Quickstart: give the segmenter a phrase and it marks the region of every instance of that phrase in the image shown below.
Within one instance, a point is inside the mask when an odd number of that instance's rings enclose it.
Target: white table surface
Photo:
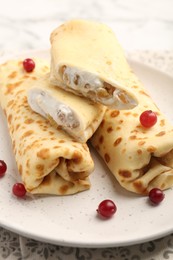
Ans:
[[[0,57],[33,49],[46,49],[50,47],[49,38],[51,31],[60,24],[65,21],[72,18],[84,18],[99,21],[107,24],[114,30],[120,42],[127,54],[134,59],[155,67],[171,75],[173,71],[173,0],[110,0],[89,0],[85,1],[81,0],[32,0],[28,1],[20,0],[0,0]],[[108,249],[94,249],[74,248],[51,245],[20,236],[4,229],[0,227],[0,259],[31,259],[35,260],[48,259],[52,260],[57,259],[73,260],[78,259],[82,260],[89,259],[99,260],[103,259],[132,260],[150,260],[173,259],[173,234],[155,241],[151,241],[143,244],[126,247],[120,247]]]

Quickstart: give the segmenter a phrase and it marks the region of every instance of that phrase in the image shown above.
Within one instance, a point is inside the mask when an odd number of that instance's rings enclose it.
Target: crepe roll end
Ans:
[[[81,124],[77,116],[73,110],[67,105],[63,103],[59,100],[59,101],[55,99],[47,92],[40,89],[34,88],[29,91],[27,96],[28,102],[32,110],[49,120],[51,124],[64,128],[67,132],[72,132],[81,127]]]
[[[90,99],[95,102],[100,103],[104,105],[112,108],[121,110],[124,109],[131,109],[135,107],[138,103],[136,97],[128,90],[122,86],[118,83],[105,82],[100,76],[69,65],[63,64],[58,69],[59,75],[61,80],[63,84],[67,86],[66,90],[70,91],[78,95],[86,97]]]

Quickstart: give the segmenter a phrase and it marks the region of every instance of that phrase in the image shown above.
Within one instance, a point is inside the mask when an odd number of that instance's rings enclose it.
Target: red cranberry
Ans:
[[[7,169],[7,167],[6,163],[2,160],[0,160],[0,177],[3,177]]]
[[[25,186],[21,183],[15,183],[13,186],[12,190],[14,195],[18,197],[24,197],[26,193],[26,191]]]
[[[140,116],[140,121],[141,125],[147,128],[149,128],[155,125],[157,121],[157,117],[156,113],[151,110],[147,110],[143,112]]]
[[[106,199],[107,200],[103,200],[99,205],[97,211],[99,215],[105,218],[109,218],[114,215],[117,209],[116,205],[115,204],[112,200]]]
[[[35,63],[32,59],[28,58],[23,61],[23,66],[26,72],[32,72],[33,71],[35,67]]]
[[[161,190],[157,188],[152,188],[154,189],[151,189],[149,193],[149,197],[150,201],[154,203],[154,204],[158,204],[163,200],[165,196],[162,190]]]

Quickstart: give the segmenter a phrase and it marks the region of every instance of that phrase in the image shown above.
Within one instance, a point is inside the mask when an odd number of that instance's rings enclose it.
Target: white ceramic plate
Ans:
[[[87,247],[103,247],[122,246],[135,244],[155,239],[173,232],[173,210],[172,206],[173,190],[167,190],[165,199],[160,205],[155,207],[151,206],[146,197],[142,197],[126,191],[120,187],[103,162],[93,150],[91,151],[95,162],[95,171],[91,176],[91,180],[92,186],[90,190],[80,193],[76,195],[60,197],[56,196],[49,196],[45,197],[39,196],[30,197],[25,199],[18,199],[13,196],[11,190],[12,186],[15,181],[13,175],[17,172],[13,155],[11,148],[8,132],[4,116],[0,112],[0,159],[6,160],[8,167],[8,171],[6,175],[0,179],[0,225],[10,230],[25,236],[38,240],[66,246]],[[152,95],[157,104],[173,123],[172,103],[173,89],[173,79],[162,73],[136,62],[130,61],[132,67],[138,76]],[[112,199],[117,204],[117,211],[113,218],[106,220],[102,220],[97,217],[96,210],[99,203],[106,198]],[[49,58],[49,51],[36,51],[19,55],[24,58],[31,57]]]

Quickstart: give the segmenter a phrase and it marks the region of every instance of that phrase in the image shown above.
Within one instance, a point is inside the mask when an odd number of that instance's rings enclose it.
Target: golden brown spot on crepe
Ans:
[[[117,110],[113,110],[112,112],[111,110],[110,116],[114,118],[115,117],[116,117],[121,113]]]
[[[39,173],[39,176],[42,176],[44,172],[44,165],[42,164],[38,164],[36,165],[36,169]]]
[[[15,141],[13,139],[12,145],[14,151],[15,148]]]
[[[137,134],[139,131],[136,129],[133,130],[129,132],[132,133]]]
[[[42,158],[40,159],[45,159],[49,158],[50,154],[50,152],[48,148],[44,148],[42,149],[38,152],[37,153],[37,157]]]
[[[144,95],[148,97],[150,97],[145,91],[141,90],[140,89],[139,93]]]
[[[20,125],[21,124],[17,124],[16,126],[16,130],[19,129]]]
[[[42,120],[37,120],[36,122],[41,126],[43,122]]]
[[[129,137],[130,140],[134,140],[138,138],[137,137],[136,135],[133,135]]]
[[[120,136],[119,138],[118,138],[115,140],[113,145],[116,146],[121,143],[122,139]]]
[[[76,181],[79,180],[84,180],[88,175],[85,171],[79,172],[70,171],[69,174],[69,175],[71,179]]]
[[[127,116],[131,115],[131,112],[126,112],[123,114]]]
[[[37,80],[37,77],[34,76],[30,77],[34,80]]]
[[[163,118],[160,122],[160,126],[164,126],[165,124],[165,120]]]
[[[10,107],[12,104],[13,106],[14,100],[10,100],[7,105],[7,107]]]
[[[12,116],[11,114],[10,114],[7,119],[9,124],[11,124]]]
[[[131,114],[135,117],[138,117],[138,114],[136,113]]]
[[[106,60],[106,63],[107,65],[111,65],[112,63],[112,62],[108,60],[107,62]]]
[[[119,175],[125,178],[130,178],[131,176],[131,172],[127,170],[119,170]]]
[[[78,151],[74,151],[72,157],[73,160],[75,164],[77,164],[81,163],[82,159],[82,157],[81,155]]]
[[[136,89],[139,88],[137,85],[135,85],[131,87],[134,88]]]
[[[23,92],[25,91],[22,89],[20,90],[18,90],[15,95],[16,96],[17,96]],[[22,103],[27,103],[27,98],[25,96],[23,99],[24,102]],[[22,104],[21,106],[23,106]]]
[[[23,169],[21,163],[19,166],[19,174],[22,175],[22,173]]]
[[[17,82],[12,84],[7,84],[7,87],[6,85],[7,91],[6,89],[5,95],[10,94],[16,87],[20,86],[21,83],[22,85],[22,81]]]
[[[140,146],[144,145],[146,142],[144,141],[139,141],[138,144]]]
[[[156,147],[153,146],[149,146],[147,149],[148,152],[152,153],[156,151],[157,150]]]
[[[59,143],[65,143],[65,140],[59,140]]]
[[[158,136],[162,136],[166,134],[166,132],[164,131],[162,131],[157,134],[155,135]]]
[[[28,75],[24,75],[22,78],[26,79],[31,77]]]
[[[109,133],[113,131],[113,130],[112,126],[111,126],[107,128],[107,132]]]
[[[162,183],[161,186],[161,190],[164,190],[166,185],[164,184],[166,183]]]
[[[34,122],[34,120],[30,118],[27,119],[23,122],[26,124],[30,124]]]
[[[142,194],[146,194],[146,189],[143,185],[143,184],[140,180],[136,180],[138,181],[133,182],[133,185],[137,192],[138,193]]]
[[[35,132],[33,130],[29,130],[27,131],[22,135],[21,139],[22,139],[29,136],[33,134]]]
[[[118,126],[117,128],[116,126],[116,130],[121,130],[121,127]]]
[[[9,76],[7,77],[12,79],[16,77],[17,75],[17,71],[12,71],[14,72],[10,72],[12,73],[8,75]]]
[[[109,154],[105,153],[104,158],[107,163],[111,162],[110,161],[110,157]]]
[[[59,188],[60,195],[61,194],[66,194],[68,190],[70,187],[71,186],[72,188],[73,184],[71,182],[71,185],[67,185],[67,184],[62,186],[62,187]]]
[[[122,124],[124,121],[125,120],[119,120],[119,124]]]
[[[60,146],[57,145],[52,148],[57,149],[61,147],[62,146]]]
[[[50,135],[54,135],[54,132],[50,131],[49,132]]]
[[[99,143],[102,144],[104,140],[104,138],[102,134],[99,138]]]
[[[141,155],[142,154],[142,150],[140,149],[137,150],[138,155]]]
[[[135,127],[141,130],[144,128],[140,125],[138,125]]]
[[[26,163],[27,168],[31,167],[30,166],[30,159],[28,159]]]
[[[14,127],[13,125],[10,129],[10,130],[13,135],[14,131]]]

